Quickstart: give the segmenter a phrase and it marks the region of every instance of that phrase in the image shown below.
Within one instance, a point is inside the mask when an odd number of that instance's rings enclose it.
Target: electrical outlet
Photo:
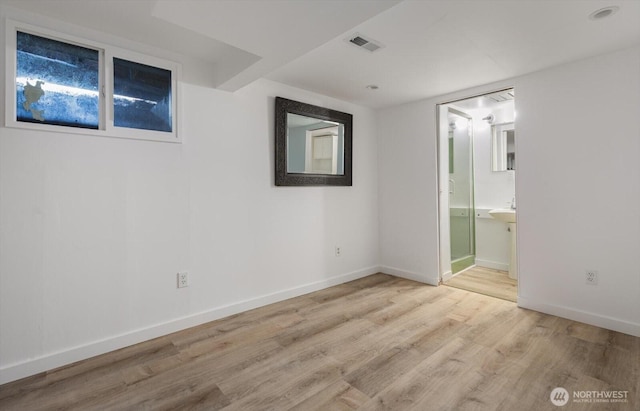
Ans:
[[[178,272],[177,275],[177,287],[180,288],[188,287],[189,283],[188,272],[184,271],[186,272]]]
[[[589,285],[597,285],[598,283],[598,271],[594,270],[586,270],[585,273],[585,283]]]
[[[341,256],[341,247],[339,246],[335,246],[335,256],[337,257]]]

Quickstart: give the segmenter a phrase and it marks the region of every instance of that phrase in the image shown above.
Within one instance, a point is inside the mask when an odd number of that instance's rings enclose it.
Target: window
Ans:
[[[171,71],[121,59],[113,58],[114,71],[114,126],[171,132],[172,128],[171,97]]]
[[[6,125],[12,127],[160,141],[179,142],[176,124],[177,79],[180,67],[175,63],[111,46],[69,36],[21,23],[8,22],[7,63]]]
[[[23,122],[36,122],[47,124],[98,129],[99,125],[99,51],[17,31],[16,101],[17,120]]]

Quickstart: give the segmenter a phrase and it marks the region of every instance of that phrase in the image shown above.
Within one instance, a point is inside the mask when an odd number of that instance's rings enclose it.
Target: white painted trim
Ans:
[[[309,293],[357,279],[380,272],[380,267],[374,266],[322,280],[226,305],[154,325],[63,350],[18,363],[10,364],[0,369],[0,385],[39,373],[139,343],[242,312]]]
[[[477,266],[494,269],[504,271],[508,271],[509,269],[509,265],[508,263],[504,263],[487,260],[484,260],[476,258],[475,263],[476,261],[476,266]]]
[[[438,278],[430,278],[423,274],[408,271],[393,267],[384,266],[380,267],[380,271],[387,274],[415,281],[431,285],[438,286]]]
[[[448,123],[447,119],[448,107],[443,105],[436,104],[434,112],[436,116],[435,120],[436,126],[436,152],[434,153],[437,166],[436,172],[437,192],[436,214],[437,220],[437,242],[436,242],[438,261],[438,270],[439,276],[444,280],[444,275],[452,269],[451,265],[450,240],[449,194],[450,190],[449,183],[449,159],[448,154],[444,155],[446,146],[447,153],[448,151]]]
[[[574,308],[550,304],[535,302],[519,295],[517,303],[519,307],[533,310],[552,315],[584,323],[627,334],[638,337],[640,337],[640,323],[636,323],[611,317],[580,310]]]
[[[452,277],[453,279],[453,274],[450,270],[444,273],[443,273],[442,277],[442,281],[443,283],[449,281]]]

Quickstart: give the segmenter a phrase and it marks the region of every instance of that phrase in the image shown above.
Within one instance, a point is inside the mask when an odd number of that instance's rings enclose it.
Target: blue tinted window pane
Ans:
[[[22,32],[17,32],[17,72],[16,77],[17,117],[18,121],[97,129],[99,125],[99,51]]]
[[[171,81],[171,71],[121,59],[114,57],[114,126],[169,132],[172,132]]]

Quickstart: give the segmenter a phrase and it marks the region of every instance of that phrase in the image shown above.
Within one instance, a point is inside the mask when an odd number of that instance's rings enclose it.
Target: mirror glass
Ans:
[[[301,173],[331,175],[344,175],[344,124],[291,113],[287,113],[287,173]]]
[[[515,132],[514,123],[492,124],[492,140],[491,159],[492,171],[500,171],[515,170]]]
[[[280,186],[316,186],[321,185],[352,186],[352,115],[322,107],[277,97],[275,103],[275,185]]]

